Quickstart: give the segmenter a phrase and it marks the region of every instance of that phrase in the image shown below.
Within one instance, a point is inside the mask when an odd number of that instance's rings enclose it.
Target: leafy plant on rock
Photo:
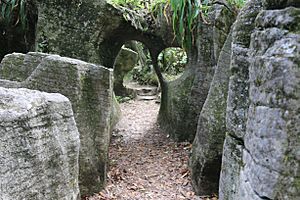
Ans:
[[[21,24],[23,30],[25,30],[27,28],[26,9],[26,0],[0,0],[1,17],[0,22],[5,25],[3,26],[10,27],[15,27]]]

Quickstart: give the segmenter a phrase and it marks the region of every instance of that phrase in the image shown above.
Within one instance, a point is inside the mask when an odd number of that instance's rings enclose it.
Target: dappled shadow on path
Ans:
[[[196,197],[192,191],[187,163],[188,163],[188,157],[191,147],[190,143],[175,143],[165,134],[161,131],[156,122],[159,106],[155,101],[131,101],[121,104],[122,116],[121,120],[118,124],[113,133],[109,155],[110,159],[110,169],[108,175],[108,184],[106,188],[98,194],[88,199],[93,200],[103,199],[134,200],[145,200],[149,199],[162,200],[191,199],[201,199],[200,197]]]

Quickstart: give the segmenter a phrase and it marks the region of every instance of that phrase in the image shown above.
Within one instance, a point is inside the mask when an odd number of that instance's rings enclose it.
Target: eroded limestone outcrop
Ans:
[[[73,59],[57,56],[59,55],[48,55],[35,53],[36,56],[40,55],[40,64],[33,62],[33,66],[25,68],[31,71],[36,65],[36,67],[28,78],[24,81],[18,83],[17,87],[23,87],[43,91],[61,93],[70,99],[74,113],[75,120],[80,134],[80,140],[81,144],[79,160],[79,183],[81,195],[92,194],[101,190],[106,180],[106,170],[108,159],[108,148],[110,139],[111,125],[115,120],[112,112],[113,96],[112,70],[96,65]],[[23,66],[19,59],[20,55],[15,53],[17,63],[15,63],[11,66],[22,68]],[[9,55],[3,60],[9,60],[14,61],[14,55]],[[2,81],[3,85],[12,85],[16,82]],[[2,78],[10,79],[12,77],[1,74]],[[24,55],[25,58],[33,54],[31,53],[28,55]]]
[[[24,89],[7,89],[0,87],[0,190],[0,199],[7,200],[32,199],[60,199],[77,200],[79,196],[78,178],[79,170],[78,160],[80,144],[79,135],[74,118],[71,104],[67,98],[59,94],[52,94]]]
[[[228,134],[225,141],[219,194],[221,199],[297,199],[300,195],[299,185],[300,163],[299,151],[300,147],[299,135],[300,125],[300,72],[299,65],[300,45],[299,22],[300,10],[298,1],[260,1],[252,0],[238,18],[235,27],[231,68],[233,73],[230,80],[227,113],[227,124]],[[260,8],[262,2],[264,7]]]

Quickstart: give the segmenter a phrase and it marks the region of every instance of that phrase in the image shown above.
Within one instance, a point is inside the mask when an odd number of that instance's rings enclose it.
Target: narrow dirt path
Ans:
[[[103,191],[88,199],[93,200],[104,199],[108,200],[112,199],[123,200],[171,200],[187,199],[196,200],[202,198],[196,197],[192,191],[187,164],[188,160],[188,156],[191,146],[189,143],[175,143],[165,134],[160,129],[156,123],[159,106],[155,101],[130,101],[121,104],[122,116],[121,120],[114,130],[109,154],[110,158],[110,170],[108,174],[108,185]]]

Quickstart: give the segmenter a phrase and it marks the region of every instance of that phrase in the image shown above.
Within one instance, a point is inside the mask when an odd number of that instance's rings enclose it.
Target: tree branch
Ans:
[[[222,1],[224,0],[215,0],[217,1],[213,1],[211,4],[213,5],[216,4],[225,6],[229,11],[234,13],[233,9],[227,4],[227,2]]]

